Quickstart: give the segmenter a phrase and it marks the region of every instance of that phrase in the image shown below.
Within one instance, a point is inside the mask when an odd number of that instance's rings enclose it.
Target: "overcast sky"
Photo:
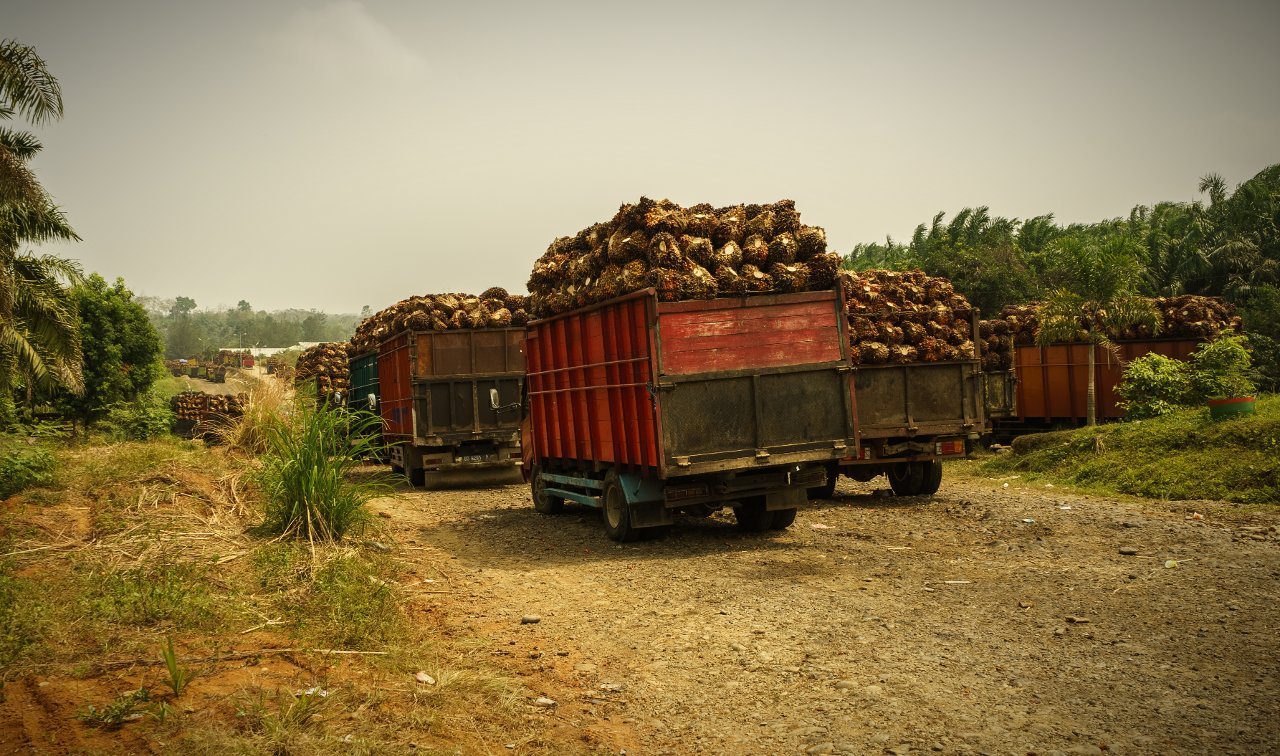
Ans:
[[[1134,204],[1195,199],[1198,177],[1216,170],[1233,186],[1280,159],[1280,2],[641,2],[203,1],[3,0],[0,34],[36,46],[64,87],[65,119],[36,130],[46,147],[35,168],[85,241],[59,251],[147,296],[192,296],[202,308],[249,300],[255,308],[378,309],[412,294],[503,286],[522,292],[532,263],[552,239],[611,217],[619,205],[644,195],[720,205],[794,198],[806,222],[824,226],[837,252],[890,234],[901,239],[938,211],[986,204],[994,214],[1024,218],[1052,211],[1064,223],[1124,216]]]

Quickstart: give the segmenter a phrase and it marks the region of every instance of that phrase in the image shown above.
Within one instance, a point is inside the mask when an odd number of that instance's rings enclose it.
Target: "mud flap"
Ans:
[[[674,520],[672,514],[673,510],[668,510],[662,500],[634,502],[629,504],[632,527],[641,528],[663,526],[673,524]]]
[[[766,511],[772,511],[797,508],[805,505],[808,501],[806,488],[796,487],[773,491],[765,495]]]

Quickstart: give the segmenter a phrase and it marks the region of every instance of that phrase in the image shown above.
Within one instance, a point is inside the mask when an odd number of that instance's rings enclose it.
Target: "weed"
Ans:
[[[75,717],[90,726],[106,729],[117,729],[125,722],[141,718],[142,714],[139,710],[151,701],[150,692],[145,687],[122,695],[100,709],[90,704]]]
[[[165,663],[168,674],[167,683],[174,693],[175,697],[180,697],[194,675],[189,668],[179,666],[177,660],[172,637],[166,637],[166,647],[162,650],[162,657]]]
[[[0,500],[5,499],[23,490],[39,486],[48,486],[54,483],[57,466],[57,461],[52,452],[44,446],[9,443],[1,443],[0,448]]]
[[[213,603],[195,568],[189,565],[162,565],[109,573],[102,578],[93,607],[99,615],[107,619],[130,625],[150,626],[166,623],[179,627],[209,627],[216,618],[213,609]]]
[[[266,520],[263,526],[271,533],[302,538],[311,542],[338,540],[349,530],[367,522],[369,515],[364,503],[387,486],[378,480],[352,479],[349,474],[360,464],[357,460],[373,451],[369,436],[375,419],[321,406],[300,408],[292,421],[278,424],[267,431],[267,448],[259,478],[266,497]]]
[[[0,667],[6,667],[25,654],[27,650],[41,640],[47,620],[47,606],[40,599],[40,592],[27,580],[10,576],[7,569],[0,569]]]
[[[300,613],[303,624],[324,645],[335,648],[352,649],[366,649],[380,644],[392,636],[400,621],[395,593],[390,585],[378,577],[376,565],[357,557],[335,560],[318,571],[304,601],[305,609]]]

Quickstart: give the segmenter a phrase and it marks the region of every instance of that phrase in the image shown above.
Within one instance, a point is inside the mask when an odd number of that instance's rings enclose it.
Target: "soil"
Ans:
[[[555,706],[529,708],[568,736],[565,750],[641,753],[1136,753],[1171,752],[1262,753],[1280,743],[1280,514],[1206,502],[1177,504],[1104,498],[955,474],[955,467],[932,498],[894,498],[870,484],[841,479],[836,496],[803,510],[790,530],[761,536],[739,532],[727,511],[706,519],[685,518],[663,539],[620,545],[607,540],[596,512],[582,507],[554,517],[536,514],[525,486],[419,491],[374,502],[396,535],[400,553],[444,590],[423,597],[444,630],[487,637],[491,653]]]

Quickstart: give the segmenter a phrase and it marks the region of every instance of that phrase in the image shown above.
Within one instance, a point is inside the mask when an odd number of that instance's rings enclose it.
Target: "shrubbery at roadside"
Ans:
[[[1250,377],[1252,362],[1247,346],[1247,337],[1240,335],[1225,335],[1217,339],[1200,345],[1186,362],[1151,353],[1129,362],[1117,390],[1127,419],[1142,419],[1160,416],[1180,408],[1200,404],[1209,399],[1251,395],[1256,388]]]
[[[49,449],[41,445],[30,445],[23,443],[10,443],[0,440],[0,501],[28,488],[52,485],[55,481],[57,459]]]

